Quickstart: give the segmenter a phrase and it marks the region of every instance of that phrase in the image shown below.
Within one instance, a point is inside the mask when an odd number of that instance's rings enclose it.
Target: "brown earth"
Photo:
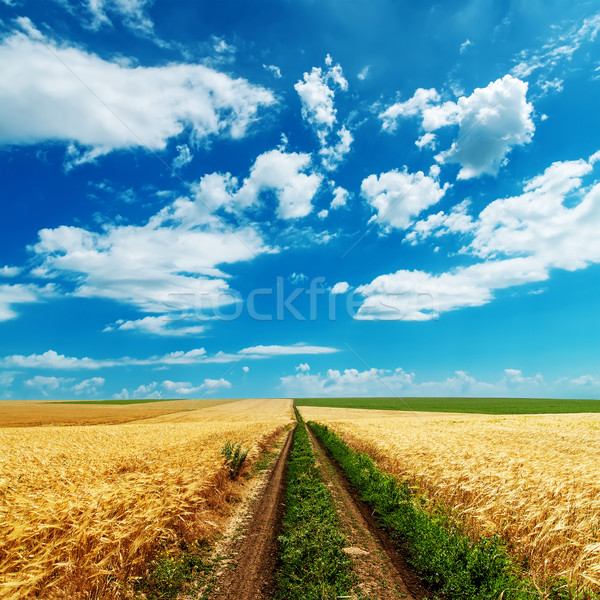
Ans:
[[[286,465],[291,450],[293,429],[289,433],[278,457],[269,471],[265,486],[253,503],[251,521],[243,537],[233,541],[233,548],[228,549],[231,556],[229,563],[235,565],[233,569],[218,574],[217,582],[209,600],[237,600],[241,599],[264,600],[270,599],[274,584],[274,575],[279,552],[277,539],[281,531],[281,525],[284,512]]]
[[[384,600],[402,599],[409,600],[422,600],[426,595],[426,590],[408,564],[404,555],[377,524],[368,506],[361,501],[333,460],[309,430],[309,435],[324,482],[330,489],[348,546],[343,550],[351,556],[353,569],[359,581],[350,598],[364,598]],[[242,535],[232,539],[225,551],[229,557],[221,568],[210,600],[267,600],[272,597],[274,589],[274,578],[279,550],[277,541],[284,512],[285,468],[291,448],[292,430],[266,478],[266,484],[258,494],[248,510],[247,529]]]
[[[366,595],[369,599],[390,600],[396,598],[419,600],[426,596],[426,590],[407,562],[406,558],[386,534],[377,524],[369,507],[360,499],[327,451],[308,428],[310,442],[316,455],[322,478],[332,495],[341,524],[342,533],[346,536],[348,547],[343,550],[352,557],[353,569],[359,581],[357,592]]]

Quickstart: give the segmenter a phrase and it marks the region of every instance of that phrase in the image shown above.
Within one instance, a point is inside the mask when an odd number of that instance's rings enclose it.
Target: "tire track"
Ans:
[[[266,600],[270,598],[274,583],[274,575],[279,551],[277,539],[281,531],[281,525],[284,512],[286,467],[291,448],[294,428],[290,431],[279,455],[269,473],[266,485],[255,503],[253,515],[244,538],[234,557],[236,565],[233,571],[226,573],[224,577],[220,577],[214,593],[210,595],[210,600]]]
[[[427,592],[404,557],[387,535],[377,524],[369,507],[357,495],[335,462],[308,427],[309,438],[317,459],[324,481],[331,491],[349,547],[344,550],[352,556],[354,570],[359,580],[358,589],[370,599],[390,600],[397,598],[420,600],[426,596]]]

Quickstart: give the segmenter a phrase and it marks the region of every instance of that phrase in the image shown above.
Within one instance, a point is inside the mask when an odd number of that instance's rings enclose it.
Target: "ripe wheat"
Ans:
[[[263,414],[257,412],[255,403],[242,401],[226,405],[206,416],[191,412],[156,423],[89,426],[0,429],[0,598],[13,600],[31,597],[52,598],[117,598],[126,596],[132,578],[144,574],[148,561],[161,549],[209,536],[219,525],[212,520],[224,507],[228,476],[219,451],[228,440],[243,441],[256,455],[258,442],[291,420],[290,402],[262,401]]]
[[[493,416],[412,414],[380,415],[377,419],[363,418],[371,411],[354,411],[346,416],[343,409],[306,409],[301,410],[306,418],[323,421],[354,447],[369,452],[387,470],[403,478],[407,478],[427,497],[454,508],[472,535],[498,534],[507,542],[512,553],[528,567],[528,573],[542,588],[550,577],[565,576],[574,590],[600,590],[600,417],[596,415]]]

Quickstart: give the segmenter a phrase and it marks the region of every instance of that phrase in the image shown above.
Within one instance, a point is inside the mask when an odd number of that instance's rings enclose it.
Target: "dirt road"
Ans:
[[[268,475],[267,482],[254,504],[252,518],[239,547],[234,553],[235,566],[233,572],[229,571],[219,578],[215,591],[211,596],[211,600],[238,600],[242,599],[263,600],[270,598],[274,585],[273,581],[278,554],[278,546],[277,539],[280,533],[282,520],[284,512],[286,464],[291,450],[293,429],[289,433],[280,453]]]
[[[358,588],[370,599],[390,600],[397,598],[417,600],[424,597],[426,592],[403,556],[389,538],[377,525],[369,507],[358,498],[339,468],[328,455],[326,450],[309,429],[309,438],[317,459],[317,463],[321,471],[321,476],[331,492],[348,546],[345,550],[352,558],[354,571],[360,582]]]
[[[359,499],[337,466],[309,429],[309,436],[323,480],[331,492],[348,546],[345,550],[352,558],[353,568],[359,582],[354,597],[387,600],[397,599],[419,600],[426,596],[426,592],[402,555],[388,537],[377,525],[368,506]],[[267,600],[272,597],[278,552],[277,538],[281,530],[281,523],[284,512],[286,466],[292,443],[292,431],[289,435],[277,459],[267,477],[267,483],[254,501],[247,531],[237,541],[237,547],[233,549],[230,564],[234,567],[222,572],[210,600]]]

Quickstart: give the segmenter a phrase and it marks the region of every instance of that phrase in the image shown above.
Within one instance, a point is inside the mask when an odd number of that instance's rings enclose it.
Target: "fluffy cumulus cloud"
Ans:
[[[27,20],[22,19],[26,32],[13,32],[0,42],[0,68],[4,76],[0,84],[0,144],[32,144],[60,140],[72,143],[68,158],[71,164],[77,164],[114,150],[144,146],[153,150],[164,149],[168,141],[188,129],[196,141],[211,135],[222,135],[238,138],[244,136],[248,127],[258,116],[260,109],[275,103],[274,96],[270,91],[197,64],[171,64],[160,67],[130,66],[121,62],[110,62],[76,47],[70,47],[42,37]]]
[[[526,144],[531,141],[535,127],[531,118],[533,107],[526,99],[528,84],[507,74],[506,76],[491,83],[485,88],[477,88],[471,96],[458,99],[456,121],[459,125],[458,138],[449,149],[439,154],[436,158],[439,162],[459,163],[462,167],[457,178],[467,179],[485,174],[495,175],[513,147]]]
[[[76,296],[110,299],[132,305],[143,311],[163,314],[174,311],[189,310],[205,310],[234,302],[223,273],[216,266],[251,259],[265,250],[260,238],[254,231],[248,228],[232,231],[226,228],[197,229],[184,226],[172,227],[155,220],[144,226],[112,226],[99,233],[76,227],[63,226],[53,229],[44,229],[39,232],[39,240],[33,249],[41,263],[36,272],[45,277],[66,277],[72,280],[74,288],[72,293]]]
[[[391,132],[396,131],[400,117],[414,117],[424,113],[429,108],[437,104],[440,100],[440,95],[434,88],[428,89],[418,88],[410,99],[403,102],[397,102],[389,107],[378,116],[382,121],[382,130]]]
[[[390,389],[401,390],[412,382],[413,374],[405,372],[401,367],[393,371],[375,368],[362,371],[355,369],[346,369],[342,371],[330,368],[325,375],[319,374],[310,374],[308,369],[298,369],[295,375],[281,377],[281,385],[287,394],[294,395],[321,396],[331,395],[338,396],[356,396],[372,394],[389,395]]]
[[[426,218],[415,223],[411,232],[404,238],[413,245],[418,243],[432,236],[438,237],[442,235],[451,233],[460,234],[468,233],[474,229],[474,222],[472,217],[467,213],[470,206],[470,200],[467,199],[454,206],[447,214],[444,210],[430,215]]]
[[[188,396],[194,394],[199,394],[207,395],[215,392],[221,389],[230,389],[232,386],[230,382],[224,378],[214,379],[207,378],[199,385],[193,385],[192,383],[184,381],[176,381],[166,380],[162,382],[162,386],[169,395],[184,396]]]
[[[349,129],[343,125],[336,129],[337,119],[337,111],[334,105],[335,92],[334,87],[342,91],[347,91],[348,83],[339,64],[334,66],[331,57],[327,55],[326,62],[327,68],[314,67],[310,73],[305,72],[302,80],[298,81],[294,87],[301,100],[303,118],[313,129],[318,137],[323,166],[327,169],[334,170],[349,152],[353,141],[353,137]]]
[[[598,159],[596,154],[586,160],[555,162],[541,174],[526,182],[521,195],[491,202],[480,214],[476,226],[475,236],[470,247],[473,253],[484,258],[502,255],[528,255],[537,257],[539,261],[551,267],[575,270],[600,261],[600,243],[597,233],[600,226],[600,182],[589,186],[583,186],[583,177],[591,174]],[[568,199],[575,200],[575,204],[569,203]]]
[[[312,209],[312,201],[322,181],[322,177],[314,173],[308,174],[304,172],[310,168],[311,158],[309,154],[299,153],[287,153],[278,149],[264,153],[257,157],[249,175],[235,196],[235,201],[245,205],[253,204],[263,191],[271,191],[276,194],[278,201],[278,216],[283,219],[298,218],[308,215]]]
[[[344,281],[342,282],[338,282],[332,287],[331,292],[332,294],[336,295],[340,294],[344,294],[348,291],[350,287],[348,283]]]
[[[416,217],[423,211],[440,200],[444,195],[448,187],[447,183],[441,186],[435,177],[424,175],[424,172],[409,173],[405,168],[404,172],[395,170],[377,175],[373,174],[363,180],[361,187],[361,194],[377,212],[377,221],[385,226],[401,229],[408,228]]]
[[[419,321],[437,319],[440,313],[462,308],[480,306],[490,302],[494,297],[494,291],[520,285],[534,281],[542,281],[548,278],[548,269],[534,258],[519,257],[505,260],[490,261],[456,269],[437,275],[417,270],[399,270],[394,273],[379,276],[370,283],[357,288],[357,292],[366,298],[358,310],[355,318],[370,320],[374,319]]]
[[[346,206],[348,200],[351,194],[344,188],[340,186],[336,186],[333,192],[333,199],[330,206],[330,209],[334,209]]]
[[[26,386],[35,388],[40,390],[43,395],[46,396],[51,392],[57,391],[60,388],[66,384],[71,383],[74,379],[51,376],[45,376],[37,375],[24,382]]]
[[[73,384],[72,390],[77,394],[96,395],[101,387],[105,384],[105,379],[101,377],[93,377],[88,379],[85,379],[74,385]]]
[[[448,214],[441,212],[417,223],[407,237],[413,244],[433,234],[460,233],[472,236],[461,252],[484,260],[477,263],[438,274],[415,270],[402,270],[375,278],[372,282],[357,289],[366,299],[356,314],[359,319],[392,319],[425,320],[436,318],[440,313],[460,308],[484,305],[494,299],[498,290],[547,280],[552,269],[578,270],[600,261],[600,240],[597,233],[600,228],[600,183],[595,179],[589,184],[583,179],[592,174],[599,161],[600,154],[596,153],[588,159],[553,163],[541,174],[525,182],[522,195],[493,201],[474,219],[467,214],[468,204],[462,203]]]
[[[73,226],[64,226],[39,231],[39,240],[32,248],[37,264],[33,274],[47,279],[58,278],[75,296],[103,298],[126,303],[146,312],[154,313],[153,318],[118,323],[111,328],[126,329],[173,335],[180,326],[161,324],[158,319],[161,315],[184,310],[204,311],[239,302],[239,297],[230,290],[226,273],[221,269],[226,265],[250,260],[263,253],[272,251],[243,213],[258,204],[260,196],[269,191],[278,199],[277,214],[283,219],[299,218],[312,211],[312,200],[321,182],[321,176],[302,172],[310,166],[310,155],[273,150],[258,156],[242,186],[229,174],[211,173],[193,186],[193,198],[181,197],[166,206],[141,225],[106,224],[99,232]],[[11,314],[7,308],[12,302],[33,300],[39,289],[3,285],[0,294],[0,312],[6,319]],[[213,213],[220,210],[237,214],[237,224],[231,226]],[[200,333],[199,328],[187,333]]]
[[[470,96],[462,96],[456,101],[441,102],[441,97],[435,89],[418,89],[410,100],[392,105],[380,114],[383,130],[394,131],[400,118],[421,116],[423,129],[427,132],[416,141],[420,148],[435,147],[435,137],[430,133],[448,125],[458,125],[458,134],[451,147],[437,154],[436,160],[441,163],[456,163],[460,165],[458,179],[468,179],[486,174],[495,175],[505,162],[511,149],[531,142],[535,127],[531,117],[534,106],[526,99],[529,84],[511,75],[506,75],[501,79],[491,82],[484,88],[476,88]]]
[[[117,331],[135,331],[140,333],[166,337],[178,337],[199,336],[204,334],[206,328],[205,325],[189,324],[196,322],[198,317],[195,318],[191,315],[184,315],[188,318],[180,317],[170,317],[166,315],[159,316],[148,316],[140,319],[132,320],[119,320],[115,323],[104,328],[104,332]]]
[[[20,274],[22,270],[20,267],[6,265],[0,268],[0,277],[9,278],[15,277]]]
[[[40,302],[45,298],[49,298],[56,295],[56,289],[54,285],[50,284],[44,286],[40,286],[32,284],[0,284],[0,322],[12,319],[16,317],[17,313],[14,309],[14,305]]]
[[[470,396],[496,397],[523,396],[544,396],[548,391],[548,387],[541,374],[531,376],[523,374],[521,370],[508,368],[504,370],[501,376],[492,382],[480,381],[464,370],[458,370],[442,380],[420,381],[415,373],[410,373],[400,367],[393,369],[370,368],[361,371],[353,368],[344,370],[330,369],[324,373],[312,374],[307,370],[296,369],[296,374],[285,376],[280,379],[280,386],[287,395],[294,396],[369,396],[389,396],[398,395],[398,403],[407,409],[411,409],[409,396],[447,396],[451,397]]]

